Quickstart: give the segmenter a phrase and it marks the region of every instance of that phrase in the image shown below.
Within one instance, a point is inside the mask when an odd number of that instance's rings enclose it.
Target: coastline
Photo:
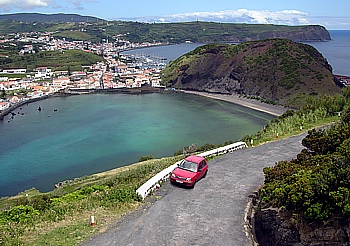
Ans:
[[[33,98],[13,104],[8,108],[4,110],[0,111],[0,121],[4,119],[5,116],[9,114],[16,109],[26,104],[27,104],[38,101],[47,99],[53,97],[61,97],[74,96],[93,93],[116,93],[133,94],[152,93],[156,93],[160,92],[159,89],[140,89],[136,88],[134,89],[90,89],[84,90],[86,89],[78,90],[72,90],[72,93],[68,93],[60,92],[35,98]]]
[[[277,106],[270,104],[263,103],[257,100],[244,98],[237,95],[233,95],[212,93],[193,91],[165,91],[171,93],[185,93],[202,96],[209,98],[215,99],[216,100],[220,100],[239,105],[269,114],[274,116],[278,116],[283,114],[287,109],[281,106]],[[3,112],[0,116],[4,117],[6,115],[11,113],[15,109],[19,107],[24,104],[46,99],[54,96],[58,97],[65,96],[70,96],[66,94],[56,94],[54,95],[37,98],[23,102],[19,104],[14,105],[5,112]],[[52,185],[53,190],[55,186],[59,187],[71,180],[61,180],[61,181]],[[114,172],[114,170],[109,170],[109,171],[91,174],[96,176],[104,175],[110,171]],[[108,90],[100,90],[98,91],[88,92],[91,93],[101,93],[112,92]],[[143,92],[139,90],[135,90],[131,93],[141,93],[150,92],[148,89]],[[111,93],[127,93],[124,91],[114,91]],[[164,91],[157,91],[159,92],[152,91],[152,93],[164,93]],[[134,163],[127,166],[138,165],[140,163]],[[132,92],[128,92],[128,94]]]
[[[43,100],[51,97],[53,95],[45,95],[47,96],[37,97],[39,98],[34,98],[27,100],[16,103],[12,105],[8,108],[2,111],[0,111],[0,121],[4,119],[5,116],[9,114],[16,109],[26,104],[28,104],[37,101]]]
[[[269,104],[253,99],[244,98],[235,94],[224,94],[194,91],[184,90],[180,92],[197,95],[218,100],[220,100],[236,104],[259,111],[278,117],[288,110],[286,107]],[[12,111],[21,106],[29,103],[49,98],[53,96],[62,96],[79,95],[79,93],[75,94],[61,94],[49,95],[20,102],[13,105],[9,108],[2,111],[0,111],[0,120],[2,120],[6,115],[11,113]],[[124,93],[128,94],[135,93],[162,93],[165,92],[158,89],[154,90],[147,90],[143,89],[135,90],[105,89],[107,90],[95,90],[84,92],[87,93]]]
[[[269,114],[277,117],[281,115],[289,109],[283,106],[278,106],[270,104],[264,103],[254,99],[250,99],[238,96],[239,95],[233,94],[232,95],[224,94],[213,93],[194,91],[184,91],[184,93],[193,94],[215,99],[224,101],[240,105],[249,108]]]

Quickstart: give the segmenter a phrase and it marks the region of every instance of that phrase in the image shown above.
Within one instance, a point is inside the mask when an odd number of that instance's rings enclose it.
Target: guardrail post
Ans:
[[[90,218],[91,226],[94,226],[95,224],[95,220],[94,216],[91,216]]]

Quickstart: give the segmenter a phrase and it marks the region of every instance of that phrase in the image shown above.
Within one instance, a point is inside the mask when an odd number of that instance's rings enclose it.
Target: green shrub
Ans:
[[[341,121],[329,128],[320,130],[311,130],[307,136],[301,142],[306,148],[299,153],[296,159],[289,161],[282,161],[278,163],[273,167],[264,168],[265,179],[265,183],[260,191],[263,200],[269,204],[276,207],[284,207],[292,213],[297,214],[308,221],[324,221],[335,215],[341,218],[347,218],[350,214],[350,143],[350,129],[344,119],[348,119],[350,114],[350,109],[347,108]]]
[[[81,194],[85,192],[79,190],[72,193],[69,193],[61,197],[55,198],[51,198],[52,205],[55,206],[59,205],[63,203],[67,203],[74,202],[78,200],[81,200],[86,198],[86,196],[87,195]]]
[[[3,211],[0,215],[0,224],[8,223],[10,222],[21,223],[26,222],[30,220],[33,220],[34,216],[38,215],[41,213],[39,211],[28,205],[18,205],[20,206],[16,206],[9,210]]]
[[[110,191],[109,195],[108,193],[108,198],[110,202],[123,203],[125,202],[140,201],[141,198],[138,195],[133,188],[129,187],[120,187]]]
[[[141,156],[139,160],[139,162],[147,161],[148,160],[155,159],[153,155],[150,155],[146,156]]]

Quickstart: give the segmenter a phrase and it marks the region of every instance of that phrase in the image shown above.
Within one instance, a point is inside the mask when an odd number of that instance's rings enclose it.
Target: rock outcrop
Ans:
[[[350,235],[350,226],[349,221],[340,221],[335,218],[325,223],[316,223],[310,224],[306,222],[298,222],[295,224],[292,223],[292,217],[285,209],[267,208],[265,209],[257,210],[255,214],[255,225],[254,225],[256,236],[260,246],[302,246],[306,245],[323,246],[346,246],[350,245],[349,241]]]
[[[311,26],[306,26],[303,28],[297,31],[276,31],[266,32],[259,34],[251,34],[246,37],[240,38],[241,39],[236,38],[236,40],[231,40],[234,41],[242,42],[249,41],[253,41],[266,39],[279,38],[285,38],[296,42],[317,41],[330,41],[331,37],[328,31],[322,26],[314,25],[309,25]]]
[[[287,39],[266,39],[266,40],[247,42],[236,45],[218,44],[211,44],[199,47],[193,51],[184,55],[172,62],[163,70],[164,74],[163,79],[169,86],[183,89],[228,94],[237,94],[245,96],[252,96],[265,101],[270,101],[277,102],[283,105],[293,106],[293,103],[300,99],[300,95],[314,95],[333,94],[340,93],[340,89],[335,85],[331,67],[323,56],[314,47],[304,44],[293,42]]]
[[[248,228],[250,228],[250,234],[253,235],[254,245],[265,246],[350,246],[350,223],[349,219],[344,220],[334,217],[326,222],[317,222],[309,223],[305,221],[296,221],[290,213],[284,209],[279,209],[271,207],[265,207],[263,202],[258,197],[258,193],[254,193],[251,197],[250,208],[252,212],[249,215]]]

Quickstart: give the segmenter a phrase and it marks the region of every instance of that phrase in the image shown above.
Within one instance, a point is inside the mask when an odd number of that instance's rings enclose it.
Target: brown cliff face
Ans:
[[[292,223],[292,215],[283,209],[269,208],[259,209],[254,215],[254,225],[256,238],[260,246],[296,246],[307,245],[330,246],[328,245],[337,246],[345,246],[350,245],[349,241],[350,237],[350,225],[349,220],[341,220],[336,218],[320,223],[309,223],[302,221],[296,223]]]
[[[316,41],[330,41],[331,37],[329,33],[324,27],[316,25],[309,25],[311,26],[306,26],[299,30],[296,30],[292,32],[288,31],[279,31],[267,32],[255,35],[253,34],[249,35],[246,37],[241,39],[240,41],[248,41],[259,40],[275,38],[285,38],[291,40],[295,42]]]
[[[267,40],[247,42],[236,45],[216,44],[211,44],[202,46],[170,63],[164,71],[164,75],[163,79],[169,86],[189,90],[194,90],[219,93],[232,94],[232,93],[257,97],[263,100],[276,102],[286,106],[297,106],[300,96],[311,95],[335,94],[340,93],[340,89],[336,86],[333,80],[332,69],[326,60],[316,49],[311,46],[299,43],[296,43],[286,39],[269,39]]]

